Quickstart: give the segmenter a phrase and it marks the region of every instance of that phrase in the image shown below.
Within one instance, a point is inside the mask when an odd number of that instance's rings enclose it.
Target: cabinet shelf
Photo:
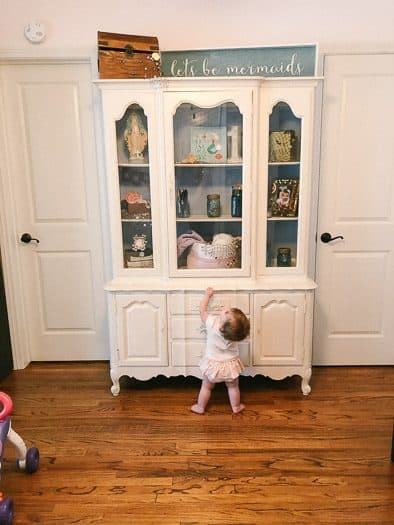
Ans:
[[[128,223],[144,223],[151,222],[152,220],[151,218],[148,218],[144,219],[121,219],[121,222]]]
[[[208,168],[225,167],[242,167],[244,163],[240,162],[234,163],[226,162],[228,163],[175,163],[175,167],[197,168],[205,168],[210,167]]]
[[[300,165],[300,161],[292,161],[290,162],[268,162],[268,165],[271,166],[296,166]]]
[[[213,217],[208,217],[205,215],[194,215],[187,218],[177,218],[176,221],[179,222],[242,222],[242,217],[233,217],[229,215],[222,215],[219,217],[211,218]]]
[[[298,217],[267,217],[267,221],[272,221],[272,222],[276,221],[281,222],[293,221],[297,221],[298,219]]]
[[[149,168],[149,163],[120,163],[119,162],[118,167],[127,168]]]

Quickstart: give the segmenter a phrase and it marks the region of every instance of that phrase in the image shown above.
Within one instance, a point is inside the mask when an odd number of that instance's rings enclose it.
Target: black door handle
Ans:
[[[22,242],[27,243],[31,243],[29,242],[34,241],[38,243],[40,242],[39,239],[35,238],[34,238],[28,233],[23,233],[20,239]]]
[[[322,233],[320,238],[323,243],[328,243],[332,241],[338,239],[342,239],[343,241],[344,237],[341,235],[339,235],[334,237],[333,238],[329,232],[324,232],[326,233]]]

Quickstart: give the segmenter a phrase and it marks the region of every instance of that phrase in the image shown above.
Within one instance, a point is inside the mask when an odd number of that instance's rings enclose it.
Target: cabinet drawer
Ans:
[[[170,337],[173,339],[206,339],[206,333],[205,324],[201,320],[199,316],[173,316],[170,320]]]
[[[200,316],[186,316],[181,315],[177,316],[172,316],[170,319],[170,339],[206,339],[206,332],[205,323],[202,322]]]
[[[169,294],[169,310],[171,314],[199,314],[199,306],[204,293],[175,293],[173,294]],[[241,309],[245,314],[249,314],[250,310],[249,301],[249,294],[244,292],[240,293],[215,293],[209,302],[208,311],[213,313],[220,311],[221,307],[223,306],[235,307]]]
[[[205,347],[205,341],[172,341],[171,348],[171,355],[172,353],[171,361],[173,366],[197,366],[203,354]],[[250,366],[249,347],[249,341],[246,341],[239,344],[240,358],[245,366]]]
[[[171,345],[171,361],[173,366],[198,366],[199,361],[203,354],[205,346],[205,342],[191,341],[186,342],[184,341],[173,341]]]

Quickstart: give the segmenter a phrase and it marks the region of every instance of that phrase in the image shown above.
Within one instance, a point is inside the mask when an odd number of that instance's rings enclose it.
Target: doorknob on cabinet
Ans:
[[[37,243],[41,242],[38,240],[40,239],[34,238],[28,233],[23,233],[20,239],[22,242],[27,243],[31,243],[29,242],[34,241]]]
[[[323,243],[328,243],[332,241],[338,239],[342,239],[343,241],[344,237],[341,235],[339,235],[334,237],[333,238],[329,232],[322,233],[320,238]]]

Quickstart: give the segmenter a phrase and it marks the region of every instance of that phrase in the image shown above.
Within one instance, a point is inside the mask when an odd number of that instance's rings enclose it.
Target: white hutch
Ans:
[[[213,312],[225,304],[241,308],[251,319],[251,337],[242,344],[241,356],[246,366],[245,375],[261,374],[277,380],[294,375],[302,376],[301,389],[306,396],[310,392],[313,301],[315,283],[310,277],[307,264],[310,239],[313,131],[316,79],[196,78],[191,79],[162,78],[147,80],[104,80],[95,82],[100,91],[110,218],[113,277],[106,285],[109,300],[112,395],[120,392],[120,377],[124,375],[145,380],[161,374],[168,377],[181,375],[201,377],[198,365],[206,341],[199,317],[199,303],[206,286],[213,286],[215,293],[208,306]]]

